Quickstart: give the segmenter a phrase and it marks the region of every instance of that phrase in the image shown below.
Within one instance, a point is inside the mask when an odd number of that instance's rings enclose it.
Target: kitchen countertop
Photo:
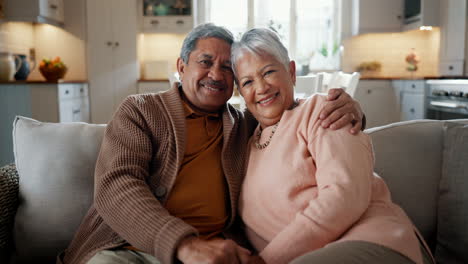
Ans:
[[[427,76],[410,78],[408,77],[384,77],[386,76],[378,77],[369,77],[363,76],[365,77],[361,77],[360,80],[428,80],[437,79],[435,80],[442,79],[468,79],[468,76]]]
[[[56,82],[52,82],[39,80],[29,80],[25,81],[0,81],[0,85],[5,84],[14,84],[12,85],[19,84],[17,85],[26,84],[51,84],[70,83],[75,83],[79,84],[88,83],[88,81],[86,80],[60,80]]]

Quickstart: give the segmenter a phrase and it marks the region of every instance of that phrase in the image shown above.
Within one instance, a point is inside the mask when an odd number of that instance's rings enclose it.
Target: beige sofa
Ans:
[[[0,172],[0,263],[53,263],[55,256],[67,246],[88,207],[92,200],[93,188],[93,172],[97,155],[105,126],[80,123],[59,124],[43,123],[23,117],[17,117],[14,123],[14,147],[16,167],[12,166],[3,167]],[[468,212],[468,195],[464,193],[468,188],[468,128],[457,123],[468,123],[468,119],[449,122],[423,120],[398,123],[366,130],[372,137],[376,156],[376,170],[387,182],[391,190],[394,201],[402,206],[427,240],[440,263],[468,263]],[[17,179],[19,174],[19,186]]]

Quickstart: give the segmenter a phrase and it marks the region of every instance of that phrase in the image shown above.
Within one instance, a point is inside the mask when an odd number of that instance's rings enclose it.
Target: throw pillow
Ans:
[[[12,256],[17,263],[55,263],[55,258],[57,254],[68,246],[83,217],[89,208],[93,198],[94,170],[105,127],[104,125],[95,125],[83,123],[45,123],[22,117],[17,117],[14,122],[13,141],[16,166],[19,174],[19,203],[15,219],[13,237],[14,235],[15,251]]]
[[[435,256],[438,263],[468,263],[468,164],[468,124],[447,123],[444,128],[444,141],[442,175],[439,191],[438,212],[437,241]]]

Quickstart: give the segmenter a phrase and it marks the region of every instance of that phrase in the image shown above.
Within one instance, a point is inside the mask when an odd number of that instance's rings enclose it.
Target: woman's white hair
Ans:
[[[280,62],[288,69],[290,60],[287,49],[285,47],[282,43],[277,33],[269,29],[265,28],[254,28],[244,33],[241,38],[240,41],[234,42],[231,48],[231,57],[232,69],[236,75],[236,68],[237,60],[241,58],[245,53],[252,53],[261,56],[270,55]]]

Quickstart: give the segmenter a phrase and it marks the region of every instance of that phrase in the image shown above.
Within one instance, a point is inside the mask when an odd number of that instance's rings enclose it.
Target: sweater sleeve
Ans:
[[[107,127],[97,162],[95,174],[95,205],[98,212],[106,223],[125,240],[135,247],[154,256],[163,263],[173,263],[177,246],[180,241],[188,236],[198,234],[195,229],[178,218],[171,215],[160,203],[153,194],[147,182],[149,166],[154,152],[149,130],[134,98],[129,97],[121,105]]]
[[[373,157],[368,136],[361,132],[357,135],[352,135],[348,132],[350,125],[338,130],[324,129],[320,127],[316,117],[319,111],[313,110],[309,120],[306,132],[308,149],[316,165],[316,174],[310,176],[316,178],[318,192],[317,197],[310,201],[306,207],[297,213],[295,219],[273,239],[261,253],[267,263],[286,263],[307,252],[320,248],[337,239],[351,227],[363,214],[369,206],[371,194],[371,180],[373,168]],[[321,109],[321,104],[317,104],[316,109]]]

